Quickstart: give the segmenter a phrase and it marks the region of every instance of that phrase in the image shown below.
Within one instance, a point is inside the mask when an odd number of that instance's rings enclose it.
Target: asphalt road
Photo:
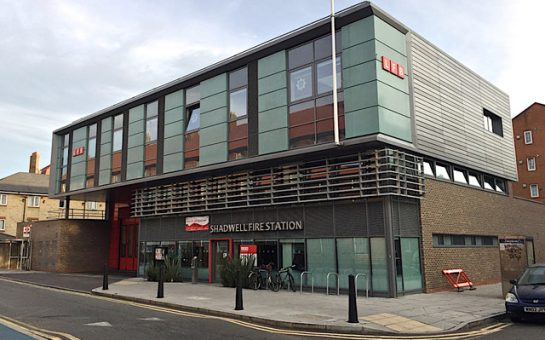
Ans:
[[[205,317],[189,317],[185,312],[174,313],[160,310],[156,307],[146,308],[84,294],[48,289],[1,280],[0,299],[0,317],[6,317],[40,329],[65,333],[81,339],[221,339],[296,339],[297,337],[265,332],[215,318]]]
[[[500,340],[525,339],[545,339],[545,321],[534,321],[532,322],[528,322],[512,324],[498,332],[481,337],[478,337],[478,339]]]

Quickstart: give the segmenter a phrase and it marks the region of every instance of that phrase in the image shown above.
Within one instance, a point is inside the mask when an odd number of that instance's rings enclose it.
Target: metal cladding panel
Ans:
[[[504,93],[416,34],[410,32],[410,77],[412,81],[413,103],[415,122],[415,139],[417,147],[425,154],[435,158],[444,160],[511,180],[517,179],[509,101],[508,95]],[[503,137],[487,131],[483,126],[483,109],[487,109],[502,119]]]
[[[354,204],[335,204],[334,213],[336,237],[367,237],[367,215],[365,202],[361,201]]]
[[[384,236],[384,206],[382,201],[373,201],[367,203],[368,229],[368,236]]]

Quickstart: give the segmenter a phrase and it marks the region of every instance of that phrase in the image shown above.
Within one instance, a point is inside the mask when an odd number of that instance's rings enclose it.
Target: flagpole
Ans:
[[[336,46],[335,21],[334,0],[331,0],[331,24],[332,60],[333,97],[333,107],[334,129],[334,136],[335,144],[340,145],[339,128],[338,108],[337,87],[337,77],[336,54]]]

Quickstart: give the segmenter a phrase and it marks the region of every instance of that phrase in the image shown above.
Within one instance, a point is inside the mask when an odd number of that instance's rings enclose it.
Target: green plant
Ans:
[[[242,276],[242,286],[246,288],[249,286],[248,277],[253,267],[255,256],[249,256],[244,259],[236,258],[234,259],[230,258],[222,259],[220,270],[220,276],[222,285],[226,287],[236,287],[237,272]]]
[[[159,267],[160,266],[156,266],[154,261],[147,265],[145,271],[145,275],[148,281],[158,281]]]
[[[176,256],[169,256],[167,255],[164,262],[165,270],[165,277],[164,281],[167,282],[182,282],[182,276],[180,263],[180,259]]]

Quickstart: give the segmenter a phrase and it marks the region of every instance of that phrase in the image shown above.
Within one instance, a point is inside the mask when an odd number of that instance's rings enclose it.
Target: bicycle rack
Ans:
[[[326,295],[329,295],[329,279],[330,275],[335,275],[337,280],[337,295],[339,295],[340,291],[339,278],[339,274],[335,272],[329,272],[326,277]]]
[[[303,291],[303,276],[306,275],[310,275],[311,281],[311,285],[312,289],[311,291],[313,294],[314,290],[314,280],[312,272],[308,271],[303,271],[300,276],[300,293],[304,292]]]
[[[369,282],[369,278],[367,274],[365,273],[357,273],[355,277],[355,287],[356,297],[358,296],[357,293],[358,289],[357,287],[358,277],[361,276],[365,277],[366,281],[366,298],[370,297],[368,296]]]

